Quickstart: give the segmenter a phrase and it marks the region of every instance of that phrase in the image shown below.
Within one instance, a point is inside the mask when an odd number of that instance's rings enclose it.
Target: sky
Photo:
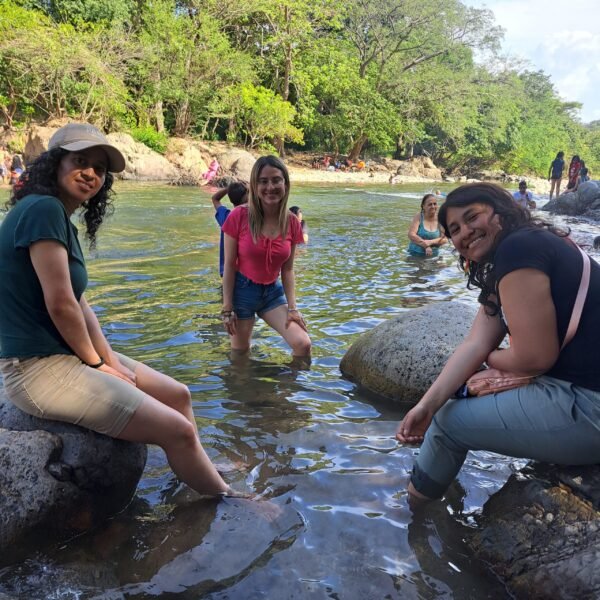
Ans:
[[[583,103],[580,115],[582,122],[588,122],[600,119],[600,0],[463,0],[463,3],[478,8],[487,8],[493,11],[496,23],[505,30],[503,52],[528,60],[530,70],[542,70],[548,75],[562,99],[566,101],[577,101]]]

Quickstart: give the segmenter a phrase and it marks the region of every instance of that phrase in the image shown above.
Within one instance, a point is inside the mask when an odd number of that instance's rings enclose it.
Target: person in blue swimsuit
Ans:
[[[440,229],[437,216],[438,206],[438,197],[432,194],[426,194],[421,201],[421,211],[413,219],[410,226],[408,234],[410,242],[408,248],[409,253],[414,256],[425,256],[429,257],[438,255],[439,247],[446,243],[447,239]]]

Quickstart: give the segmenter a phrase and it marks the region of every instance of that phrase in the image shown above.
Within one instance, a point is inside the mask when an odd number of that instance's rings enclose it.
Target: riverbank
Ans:
[[[206,181],[203,176],[208,170],[208,165],[215,160],[220,164],[219,176],[214,182],[221,183],[233,179],[249,180],[251,169],[256,159],[262,153],[220,142],[195,140],[187,138],[170,138],[164,153],[159,153],[123,132],[108,134],[108,140],[122,151],[127,161],[126,170],[118,175],[118,179],[137,181],[160,181],[180,185],[204,185]],[[550,185],[546,179],[505,173],[500,171],[484,170],[471,174],[471,178],[460,174],[448,175],[435,165],[429,157],[416,156],[406,160],[397,160],[382,156],[371,158],[363,170],[355,171],[315,169],[311,165],[323,158],[310,152],[288,151],[285,160],[293,181],[298,183],[368,185],[366,184],[387,185],[420,183],[431,189],[443,184],[454,185],[472,181],[491,181],[516,189],[518,180],[526,179],[530,190],[535,194],[544,195],[549,193]],[[25,161],[29,162],[46,149],[48,141],[57,128],[65,124],[66,120],[58,120],[45,126],[33,125],[26,131],[21,133],[22,153]]]

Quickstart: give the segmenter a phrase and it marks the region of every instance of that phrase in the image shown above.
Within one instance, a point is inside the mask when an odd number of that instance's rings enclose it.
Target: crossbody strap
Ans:
[[[577,247],[583,257],[583,269],[580,283],[567,331],[562,345],[561,350],[573,339],[578,328],[588,290],[590,279],[591,266],[589,257],[578,245]]]

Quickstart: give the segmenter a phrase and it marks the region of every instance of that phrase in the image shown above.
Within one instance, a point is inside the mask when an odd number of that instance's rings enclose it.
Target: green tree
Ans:
[[[293,106],[269,89],[249,83],[245,83],[230,87],[221,96],[221,109],[230,113],[230,137],[235,138],[241,138],[248,147],[253,148],[259,147],[268,148],[276,139],[287,140],[297,143],[303,143],[302,132],[292,124],[295,116],[295,110]]]

